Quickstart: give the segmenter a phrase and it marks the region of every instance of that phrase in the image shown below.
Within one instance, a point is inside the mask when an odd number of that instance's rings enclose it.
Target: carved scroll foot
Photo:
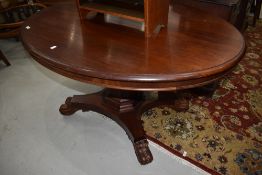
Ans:
[[[71,115],[79,110],[86,111],[91,110],[103,114],[108,117],[117,122],[126,132],[130,140],[132,141],[138,161],[143,165],[150,163],[154,159],[149,149],[145,134],[140,117],[142,112],[141,107],[144,102],[144,100],[141,92],[126,91],[118,90],[106,89],[104,90],[93,94],[83,95],[76,95],[67,98],[64,104],[62,104],[59,110],[64,115]]]
[[[151,151],[149,149],[148,145],[148,141],[145,139],[143,140],[138,141],[133,144],[134,146],[135,151],[137,158],[141,165],[144,165],[149,163],[152,162],[153,158]]]
[[[78,108],[71,102],[72,98],[73,97],[68,97],[65,102],[65,103],[60,106],[59,110],[61,114],[66,115],[71,115],[75,113],[75,112],[79,110],[79,108]]]

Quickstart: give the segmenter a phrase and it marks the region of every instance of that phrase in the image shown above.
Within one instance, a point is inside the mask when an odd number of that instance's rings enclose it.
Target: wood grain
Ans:
[[[92,94],[69,97],[60,108],[60,112],[64,115],[70,115],[79,110],[86,111],[92,110],[105,115],[116,121],[126,132],[133,144],[138,160],[142,165],[150,163],[153,159],[151,152],[150,152],[140,116],[143,112],[153,106],[164,103],[172,104],[177,111],[187,110],[189,103],[186,98],[177,96],[169,92],[159,92],[159,99],[153,100],[148,100],[143,97],[143,93],[138,91],[167,91],[190,88],[205,85],[217,80],[232,70],[242,57],[245,51],[245,43],[241,34],[231,25],[221,19],[209,16],[199,11],[190,10],[186,7],[180,6],[170,10],[168,26],[155,37],[145,38],[143,33],[126,27],[112,24],[105,24],[103,18],[98,17],[93,20],[80,20],[76,6],[61,5],[43,10],[25,22],[20,34],[24,45],[34,59],[44,66],[60,74],[73,79],[110,88],[100,92]],[[30,26],[29,30],[24,27]]]
[[[164,30],[156,37],[145,39],[142,32],[118,25],[110,24],[106,24],[101,20],[85,21],[81,23],[75,6],[62,5],[55,7],[51,7],[34,16],[25,22],[21,32],[22,40],[24,45],[37,61],[49,68],[61,74],[80,81],[92,83],[99,85],[118,89],[139,90],[162,90],[183,89],[202,85],[213,81],[224,76],[229,71],[239,62],[245,51],[245,41],[241,34],[230,24],[219,18],[207,15],[196,10],[191,10],[182,6],[178,6],[174,9],[170,10],[169,17],[168,27]],[[58,46],[53,51],[49,48],[54,45]],[[30,30],[24,29],[27,25],[31,26]]]

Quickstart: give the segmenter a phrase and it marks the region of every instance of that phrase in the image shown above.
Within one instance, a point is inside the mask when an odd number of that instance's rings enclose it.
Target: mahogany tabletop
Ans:
[[[24,24],[21,31],[21,37],[24,45],[34,59],[46,67],[65,76],[81,81],[95,84],[106,87],[118,89],[137,90],[171,90],[189,88],[204,85],[224,76],[229,71],[239,62],[245,51],[245,42],[243,36],[232,25],[217,17],[208,15],[202,12],[182,6],[170,7],[168,27],[164,29],[155,37],[145,38],[143,32],[122,26],[111,24],[106,24],[102,21],[96,20],[81,22],[75,5],[61,5],[50,7],[31,17]],[[54,49],[49,48],[56,45]]]

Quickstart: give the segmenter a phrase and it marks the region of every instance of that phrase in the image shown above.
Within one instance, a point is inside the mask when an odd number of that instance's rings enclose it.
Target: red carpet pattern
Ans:
[[[232,175],[262,175],[262,21],[259,21],[256,28],[249,27],[245,33],[248,48],[244,57],[231,74],[221,80],[218,87],[212,97],[199,96],[191,98],[189,111],[183,112],[177,112],[173,109],[166,106],[159,107],[151,109],[143,114],[144,127],[149,138],[156,142],[173,153],[189,161],[199,167],[213,174]]]

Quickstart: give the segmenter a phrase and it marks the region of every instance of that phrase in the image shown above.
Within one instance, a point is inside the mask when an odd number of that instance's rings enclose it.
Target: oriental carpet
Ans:
[[[262,175],[262,21],[260,20],[255,28],[249,27],[244,35],[246,39],[247,47],[246,53],[244,57],[231,73],[219,82],[219,86],[211,97],[191,95],[189,111],[183,112],[177,112],[173,109],[167,106],[161,106],[150,109],[143,114],[142,118],[147,136],[153,141],[167,149],[171,152],[212,174],[233,175]]]

